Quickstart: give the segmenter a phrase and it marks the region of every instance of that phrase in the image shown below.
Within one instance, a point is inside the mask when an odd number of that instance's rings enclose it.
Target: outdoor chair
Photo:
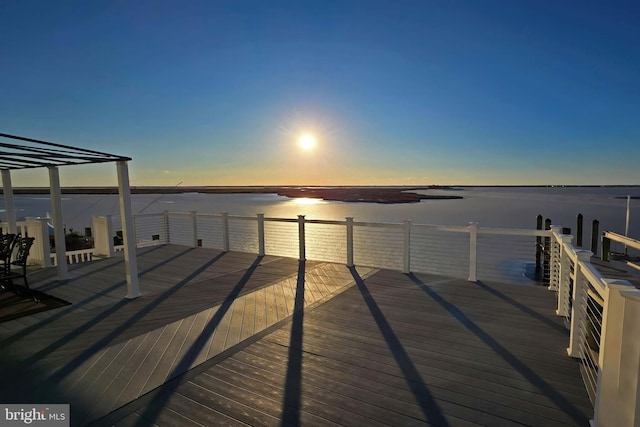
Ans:
[[[19,295],[18,289],[12,280],[19,278],[23,278],[24,285],[32,299],[36,302],[40,302],[31,290],[28,283],[27,276],[27,260],[31,246],[33,245],[35,238],[31,237],[17,237],[15,245],[18,249],[14,260],[11,262],[11,252],[9,255],[9,260],[6,268],[3,272],[1,277],[3,286],[4,288],[6,284],[10,285]],[[16,268],[11,268],[15,266]]]
[[[2,269],[2,274],[9,272],[11,258],[14,248],[17,242],[18,236],[15,234],[2,234],[0,237],[0,260],[3,264]]]

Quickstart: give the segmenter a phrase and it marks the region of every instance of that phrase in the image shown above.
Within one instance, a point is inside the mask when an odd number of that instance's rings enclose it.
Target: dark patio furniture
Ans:
[[[15,245],[18,249],[14,260],[11,262],[11,250],[5,269],[2,274],[1,280],[4,288],[6,284],[10,285],[19,295],[18,287],[13,282],[14,279],[21,278],[24,280],[24,285],[32,299],[36,302],[40,302],[31,290],[28,283],[27,276],[27,260],[31,246],[33,245],[35,238],[31,237],[17,237]],[[19,268],[11,268],[15,266]]]
[[[18,238],[17,234],[2,234],[0,237],[0,260],[2,263],[2,274],[8,273],[10,266],[11,257]]]

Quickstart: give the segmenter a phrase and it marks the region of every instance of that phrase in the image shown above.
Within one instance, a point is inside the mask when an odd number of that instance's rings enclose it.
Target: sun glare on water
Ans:
[[[299,198],[295,198],[292,200],[293,204],[298,205],[316,205],[322,203],[323,201],[322,199],[314,198],[307,198],[301,197]]]
[[[313,135],[309,134],[305,134],[299,138],[299,146],[304,150],[309,150],[313,149],[316,143],[315,137]]]

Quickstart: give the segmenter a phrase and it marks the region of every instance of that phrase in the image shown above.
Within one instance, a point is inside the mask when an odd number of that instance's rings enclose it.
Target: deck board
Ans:
[[[539,425],[550,426],[585,425],[592,410],[578,372],[578,363],[565,355],[567,336],[560,327],[562,320],[554,315],[553,294],[543,288],[523,288],[493,283],[475,284],[456,279],[438,280],[430,287],[428,277],[410,276],[390,271],[380,271],[332,299],[304,314],[303,325],[296,325],[295,317],[258,341],[213,364],[206,370],[174,388],[174,394],[198,384],[214,393],[216,399],[206,400],[206,394],[201,394],[202,403],[241,421],[247,420],[231,402],[267,413],[280,419],[308,425],[316,425],[311,419],[346,425],[402,424],[467,425]],[[532,347],[532,340],[545,350],[538,352]],[[291,388],[297,392],[291,401]]]
[[[302,264],[292,259],[166,245],[139,251],[142,298],[124,301],[123,263],[116,257],[72,269],[70,282],[34,281],[52,294],[65,293],[75,304],[20,322],[12,322],[0,332],[0,354],[5,360],[21,360],[0,367],[0,374],[9,379],[21,373],[26,380],[17,387],[5,382],[0,389],[1,400],[58,397],[72,403],[74,426],[97,421],[97,425],[408,425],[584,425],[592,411],[575,361],[565,355],[568,338],[561,319],[554,314],[554,294],[541,287],[519,286],[489,282],[474,283],[435,275],[407,275],[394,271],[363,268],[352,270],[337,264],[307,262]]]

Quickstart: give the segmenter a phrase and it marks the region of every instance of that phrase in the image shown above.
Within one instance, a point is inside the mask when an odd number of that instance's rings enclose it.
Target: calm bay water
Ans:
[[[640,195],[640,187],[607,187],[585,188],[564,187],[544,188],[512,187],[501,188],[467,187],[460,190],[425,190],[424,194],[450,194],[464,196],[462,200],[428,200],[415,204],[379,204],[332,202],[304,199],[292,199],[269,194],[238,194],[224,195],[195,193],[163,195],[132,195],[133,213],[157,213],[165,210],[185,212],[193,210],[204,213],[223,213],[251,216],[261,212],[270,217],[295,217],[301,213],[309,219],[343,220],[347,216],[353,216],[356,221],[399,222],[405,219],[422,224],[465,225],[472,221],[479,222],[481,226],[513,228],[534,228],[536,215],[541,214],[552,219],[553,223],[575,229],[575,218],[578,213],[583,213],[585,220],[586,239],[590,235],[588,230],[593,219],[599,219],[602,229],[623,233],[625,227],[626,201],[623,197]],[[92,215],[119,214],[118,196],[114,194],[109,196],[93,195],[63,195],[63,211],[66,227],[81,230],[90,225]],[[15,201],[18,217],[43,216],[51,210],[50,197],[39,195],[15,195]],[[640,239],[640,200],[631,200],[630,236]],[[1,217],[4,221],[4,198],[0,201]]]

